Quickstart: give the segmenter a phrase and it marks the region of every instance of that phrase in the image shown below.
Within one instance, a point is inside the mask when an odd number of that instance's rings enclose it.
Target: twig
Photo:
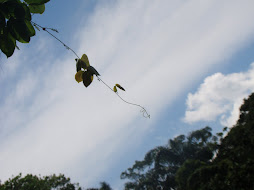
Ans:
[[[63,46],[67,48],[67,49],[72,51],[76,56],[76,57],[80,59],[76,52],[71,48],[68,46],[58,38],[50,32],[47,30],[51,30],[58,33],[59,32],[55,29],[51,28],[43,27],[36,23],[32,21],[31,22],[32,24],[40,28],[48,33],[62,44],[63,44]]]

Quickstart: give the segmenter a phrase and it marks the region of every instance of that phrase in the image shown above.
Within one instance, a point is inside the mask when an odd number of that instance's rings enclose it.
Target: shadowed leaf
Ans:
[[[92,83],[93,79],[93,74],[88,71],[85,71],[82,75],[83,80],[83,84],[87,87]]]
[[[118,84],[114,85],[116,86],[120,89],[124,91],[126,90],[121,86]]]
[[[16,41],[13,37],[7,30],[6,27],[3,31],[3,34],[0,34],[0,48],[4,54],[8,57],[12,56],[12,55],[14,52],[16,45]]]
[[[90,66],[86,69],[93,74],[97,75],[95,76],[100,76],[100,75],[94,67]]]

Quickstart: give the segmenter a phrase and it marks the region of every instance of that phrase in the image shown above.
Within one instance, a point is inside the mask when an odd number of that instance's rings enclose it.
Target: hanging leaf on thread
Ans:
[[[83,81],[83,85],[84,83],[85,87],[87,87],[92,83],[93,79],[93,74],[91,72],[87,71],[85,71],[82,75]]]
[[[117,84],[115,86],[124,91],[126,90],[121,86],[122,85]]]
[[[78,83],[83,81],[83,77],[82,76],[84,72],[84,71],[81,70],[77,72],[75,76],[75,78]]]
[[[100,75],[94,67],[90,66],[86,69],[89,71],[93,74],[97,75],[95,76],[100,76]]]
[[[75,76],[75,78],[78,83],[82,81],[83,81],[84,86],[87,87],[92,83],[93,79],[93,75],[100,76],[100,75],[96,69],[90,65],[88,58],[86,54],[83,54],[81,58],[82,59],[75,59],[76,63],[76,68],[77,72]]]
[[[88,58],[86,54],[83,54],[81,58],[81,61],[85,63],[87,68],[88,66],[89,68],[90,64]]]
[[[117,93],[117,89],[115,85],[113,88],[113,90],[116,94]]]

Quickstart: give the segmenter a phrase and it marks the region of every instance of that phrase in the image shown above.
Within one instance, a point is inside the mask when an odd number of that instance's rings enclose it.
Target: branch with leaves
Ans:
[[[17,45],[17,41],[21,43],[29,43],[31,37],[35,35],[35,30],[33,26],[32,18],[31,14],[42,14],[45,10],[45,4],[51,0],[24,0],[23,2],[19,0],[0,0],[0,48],[3,53],[8,57],[12,56],[15,50],[15,48],[19,49]]]

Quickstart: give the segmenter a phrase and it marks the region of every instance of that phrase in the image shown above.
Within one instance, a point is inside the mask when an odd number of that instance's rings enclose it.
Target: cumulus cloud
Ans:
[[[184,120],[189,123],[193,122],[202,121],[213,121],[219,118],[222,125],[229,126],[229,127],[235,124],[239,116],[239,109],[242,103],[244,98],[247,98],[250,93],[254,91],[254,63],[252,63],[249,70],[245,72],[235,73],[224,75],[221,73],[217,73],[210,76],[206,78],[199,88],[196,93],[189,93],[186,103],[187,107]]]
[[[134,0],[127,1],[101,1],[89,15],[89,19],[83,17],[79,14],[80,23],[71,37],[74,42],[71,47],[76,47],[79,55],[87,53],[91,64],[100,72],[103,80],[112,86],[116,83],[120,83],[127,91],[121,94],[125,100],[145,106],[151,115],[151,120],[144,119],[139,112],[139,108],[125,104],[99,81],[95,80],[91,86],[86,88],[74,80],[75,70],[74,56],[69,52],[60,50],[61,57],[53,56],[59,48],[59,43],[38,43],[42,41],[53,41],[50,37],[43,36],[32,46],[10,61],[17,62],[14,68],[4,67],[5,75],[1,84],[1,89],[6,92],[0,96],[0,128],[1,134],[0,143],[0,179],[5,179],[20,172],[27,173],[39,173],[43,175],[62,172],[84,185],[91,186],[99,181],[105,172],[110,172],[114,164],[121,161],[119,155],[131,154],[150,128],[155,126],[159,119],[161,111],[165,109],[193,82],[214,65],[228,57],[251,40],[254,33],[254,1],[222,3],[218,0],[202,1],[170,1]]]

